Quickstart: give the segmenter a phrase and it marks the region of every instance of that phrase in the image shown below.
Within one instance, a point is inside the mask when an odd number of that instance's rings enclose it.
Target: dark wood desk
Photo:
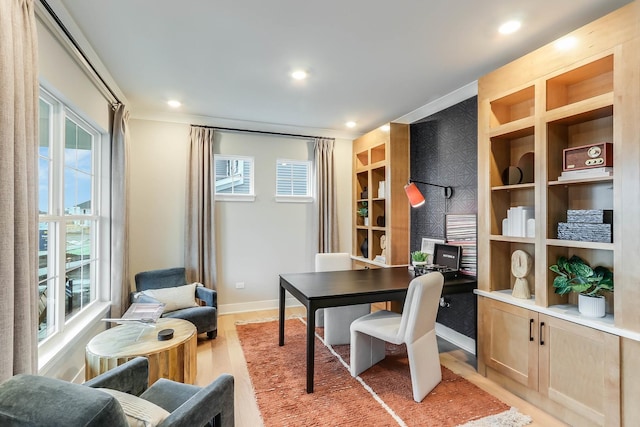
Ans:
[[[410,281],[415,278],[414,274],[405,267],[339,271],[284,274],[280,275],[279,300],[279,345],[284,346],[285,304],[285,291],[287,291],[302,303],[307,308],[307,393],[313,393],[314,357],[315,313],[317,309],[368,303],[372,303],[395,300],[404,301]],[[451,293],[468,292],[476,286],[476,278],[464,278],[446,279],[443,294]]]

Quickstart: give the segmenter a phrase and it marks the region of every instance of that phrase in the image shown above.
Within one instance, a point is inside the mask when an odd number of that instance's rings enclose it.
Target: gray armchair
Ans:
[[[163,313],[162,317],[178,318],[190,321],[196,326],[198,334],[206,332],[209,338],[216,338],[217,334],[217,292],[211,289],[198,286],[196,289],[196,297],[205,304],[197,307],[191,307]],[[132,297],[132,301],[144,303],[145,302],[158,302],[150,296],[138,294],[146,290],[168,288],[187,285],[185,268],[169,268],[136,273],[135,278],[137,296]]]
[[[53,378],[22,374],[14,376],[0,385],[0,426],[51,426],[124,427],[128,425],[124,411],[116,398],[97,388],[107,388],[135,395],[162,408],[171,414],[157,426],[162,427],[175,426],[201,426],[234,427],[234,380],[232,375],[223,374],[206,387],[198,387],[161,379],[148,388],[148,362],[146,358],[136,358],[80,385]]]

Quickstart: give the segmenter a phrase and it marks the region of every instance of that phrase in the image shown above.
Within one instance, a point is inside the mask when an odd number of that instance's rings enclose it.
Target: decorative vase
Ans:
[[[376,220],[377,225],[380,227],[384,227],[385,225],[385,217],[383,216],[378,216]]]
[[[578,308],[581,315],[588,317],[605,317],[605,298],[602,296],[590,296],[579,294],[578,297]]]
[[[364,258],[368,258],[368,238],[365,238],[360,247],[361,253]]]

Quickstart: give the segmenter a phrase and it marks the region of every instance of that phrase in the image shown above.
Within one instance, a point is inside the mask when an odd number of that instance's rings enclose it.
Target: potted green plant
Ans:
[[[428,260],[429,254],[424,252],[418,251],[416,251],[411,253],[412,263],[415,267],[416,266],[426,265]]]
[[[557,274],[553,283],[555,293],[562,295],[572,292],[578,293],[578,308],[580,313],[585,316],[592,317],[603,317],[605,314],[605,303],[604,292],[613,292],[614,287],[613,274],[608,268],[600,266],[593,269],[579,257],[575,255],[568,259],[563,256],[559,257],[556,264],[550,266],[549,269]]]
[[[359,216],[363,217],[365,227],[369,225],[368,210],[368,202],[364,201],[362,202],[361,203],[361,207],[357,209],[357,212]]]

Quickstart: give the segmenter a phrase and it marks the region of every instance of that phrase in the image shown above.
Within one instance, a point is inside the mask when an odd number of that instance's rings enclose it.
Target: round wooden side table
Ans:
[[[160,378],[164,378],[188,384],[195,383],[197,364],[196,360],[197,352],[197,329],[191,322],[180,319],[162,318],[152,327],[136,323],[123,324],[104,331],[94,337],[86,346],[85,359],[85,380],[91,379],[136,357],[141,356],[148,358],[149,364],[149,386]],[[174,335],[172,339],[161,341],[157,338],[158,332],[164,329],[174,329]]]

